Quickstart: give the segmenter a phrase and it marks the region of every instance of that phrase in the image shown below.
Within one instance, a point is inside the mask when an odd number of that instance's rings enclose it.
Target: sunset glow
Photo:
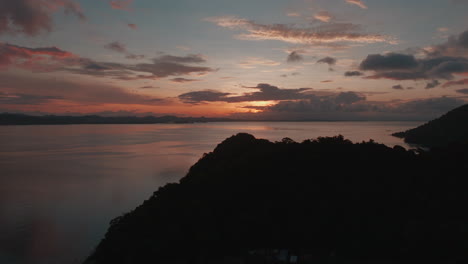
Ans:
[[[186,0],[175,3],[140,0],[131,1],[85,0],[2,0],[0,35],[0,111],[33,114],[167,115],[188,116],[231,117],[249,119],[327,119],[364,120],[368,117],[385,120],[430,119],[467,101],[468,39],[467,1],[434,0],[409,4],[405,1],[322,0],[233,2],[204,0],[196,3]],[[439,17],[433,10],[450,16]]]

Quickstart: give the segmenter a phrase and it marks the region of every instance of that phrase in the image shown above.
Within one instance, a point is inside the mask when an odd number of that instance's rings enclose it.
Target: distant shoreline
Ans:
[[[319,119],[311,120],[247,120],[241,119],[219,118],[195,117],[187,117],[165,116],[158,117],[152,116],[140,117],[132,116],[110,117],[93,115],[83,116],[62,116],[54,115],[36,116],[20,114],[2,113],[4,114],[0,114],[0,126],[14,126],[37,125],[124,125],[159,124],[188,124],[230,122],[425,122],[425,120],[317,120]]]

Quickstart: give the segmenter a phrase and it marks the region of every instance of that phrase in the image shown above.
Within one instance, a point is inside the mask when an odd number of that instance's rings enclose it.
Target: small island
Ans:
[[[429,150],[410,150],[397,146],[391,148],[373,141],[354,143],[341,136],[324,137],[299,143],[287,138],[275,143],[241,133],[227,139],[218,145],[213,152],[204,155],[178,183],[172,183],[160,188],[152,196],[136,209],[113,220],[106,235],[85,263],[97,264],[142,263],[365,263],[466,263],[468,259],[468,213],[465,208],[468,201],[468,146],[463,144]]]

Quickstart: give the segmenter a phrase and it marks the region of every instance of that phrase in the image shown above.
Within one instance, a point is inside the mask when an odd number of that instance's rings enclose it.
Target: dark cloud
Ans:
[[[207,90],[203,91],[197,91],[185,93],[178,96],[178,97],[182,102],[186,103],[195,104],[203,102],[222,102],[228,100],[227,97],[232,94],[213,90]]]
[[[307,98],[312,95],[306,92],[312,89],[308,88],[290,89],[281,89],[275,86],[263,83],[253,87],[245,87],[249,89],[256,89],[257,91],[236,96],[230,93],[224,93],[219,91],[211,90],[199,91],[191,92],[179,95],[179,99],[185,103],[217,102],[226,102],[231,103],[255,101],[270,101],[291,100],[295,100]]]
[[[205,63],[206,61],[203,57],[202,55],[196,54],[188,54],[190,55],[182,56],[164,55],[153,59],[154,63],[190,63],[188,64],[197,63]]]
[[[367,120],[428,120],[433,119],[448,111],[467,103],[465,101],[455,98],[444,97],[424,99],[420,99],[409,101],[404,101],[376,102],[368,101],[359,94],[344,97],[357,98],[340,104],[336,98],[340,98],[340,94],[335,94],[326,96],[313,96],[307,99],[288,101],[282,101],[275,105],[258,109],[264,111],[257,114],[237,114],[236,117],[241,118],[266,119],[269,120]]]
[[[170,80],[173,82],[180,83],[184,83],[193,82],[200,81],[196,79],[194,79],[180,78],[180,77],[178,78],[174,78]]]
[[[356,102],[362,101],[366,99],[365,97],[357,93],[353,92],[342,92],[333,98],[335,103],[340,104],[338,105],[347,104],[352,104]]]
[[[440,82],[437,80],[432,80],[431,82],[427,83],[425,89],[431,89],[436,87],[440,85]]]
[[[294,51],[290,53],[287,58],[287,62],[290,63],[298,62],[303,60],[304,59],[302,55],[300,55],[298,51]]]
[[[62,71],[98,77],[106,77],[124,80],[128,80],[149,79],[154,80],[171,76],[192,75],[194,74],[199,76],[216,71],[209,67],[193,65],[205,62],[201,55],[197,55],[177,56],[167,55],[155,58],[152,63],[148,63],[126,64],[120,63],[100,62],[85,58],[81,58],[71,53],[55,47],[37,48],[30,48],[0,43],[0,70],[12,66],[33,71],[51,72]],[[108,44],[108,48],[127,54],[127,56],[140,56],[128,53],[124,45],[116,42]],[[142,57],[134,57],[136,59]]]
[[[128,59],[137,60],[144,59],[145,57],[145,55],[139,55],[128,53],[130,54],[128,54],[124,57]]]
[[[127,55],[124,57],[128,59],[132,59],[136,60],[145,58],[145,56],[143,55],[138,55],[131,53],[127,50],[126,45],[117,41],[115,41],[110,43],[109,43],[104,46],[105,48],[116,52],[121,53]]]
[[[328,64],[329,66],[329,71],[333,71],[335,70],[331,67],[336,64],[337,60],[335,58],[329,57],[325,57],[323,58],[318,60],[317,63],[318,63]]]
[[[442,57],[417,59],[412,55],[396,54],[394,53],[390,56],[374,55],[370,55],[361,63],[360,70],[374,71],[374,75],[365,77],[371,79],[378,79],[383,78],[397,80],[409,80],[432,79],[444,79],[448,80],[452,79],[454,74],[459,74],[468,72],[468,59],[460,57]]]
[[[360,76],[365,75],[362,72],[358,71],[349,71],[345,72],[344,76],[349,77]]]
[[[107,49],[117,52],[122,53],[126,53],[128,52],[126,46],[119,42],[116,41],[109,43],[104,46]]]
[[[391,89],[400,90],[404,90],[404,87],[401,85],[395,85],[391,87],[393,88]]]
[[[366,100],[366,97],[354,92],[341,92],[335,94],[319,96],[313,95],[306,99],[291,101],[282,101],[275,105],[267,108],[265,111],[271,113],[283,113],[279,115],[293,113],[297,116],[300,116],[305,113],[329,113],[339,111],[356,111],[360,109],[358,105]]]
[[[0,0],[0,34],[8,33],[13,34],[20,33],[31,36],[34,36],[44,31],[48,32],[52,30],[53,24],[52,13],[58,10],[63,9],[66,14],[71,14],[75,15],[81,19],[86,19],[78,3],[68,0]]]
[[[455,57],[460,56],[464,57],[468,56],[468,30],[456,36],[452,36],[448,38],[447,42],[439,45],[433,46],[427,52],[428,56],[434,57],[447,56]]]
[[[462,94],[468,94],[468,88],[464,88],[466,89],[461,89],[455,91]]]
[[[362,61],[360,65],[360,69],[366,71],[370,70],[375,71],[403,70],[413,69],[418,67],[418,63],[413,55],[399,54],[395,53],[391,53],[386,55],[372,54],[374,55],[368,55],[366,59]]]
[[[139,87],[139,89],[156,89],[160,87],[148,86],[141,86],[143,87]]]
[[[325,57],[323,58],[318,60],[317,63],[321,63],[328,64],[330,66],[332,66],[336,64],[337,60],[335,58],[329,57]]]
[[[435,81],[441,79],[448,80],[453,79],[455,74],[462,74],[468,72],[468,39],[468,30],[461,34],[450,38],[446,43],[426,49],[418,49],[426,54],[421,58],[416,58],[414,54],[391,53],[384,55],[375,54],[369,55],[360,63],[360,69],[364,71],[373,71],[374,74],[365,78],[372,79],[378,79],[383,78],[397,80],[433,80],[428,88],[434,87]]]
[[[130,23],[128,24],[127,24],[129,28],[133,29],[134,30],[138,29],[138,26],[136,24]]]

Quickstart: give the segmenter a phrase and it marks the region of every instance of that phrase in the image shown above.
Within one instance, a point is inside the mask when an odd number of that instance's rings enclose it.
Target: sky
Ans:
[[[396,0],[197,0],[158,1],[152,0],[0,0],[0,112],[14,112],[32,114],[166,115],[220,117],[271,120],[429,120],[466,103],[468,96],[468,0],[432,0],[418,1]]]

